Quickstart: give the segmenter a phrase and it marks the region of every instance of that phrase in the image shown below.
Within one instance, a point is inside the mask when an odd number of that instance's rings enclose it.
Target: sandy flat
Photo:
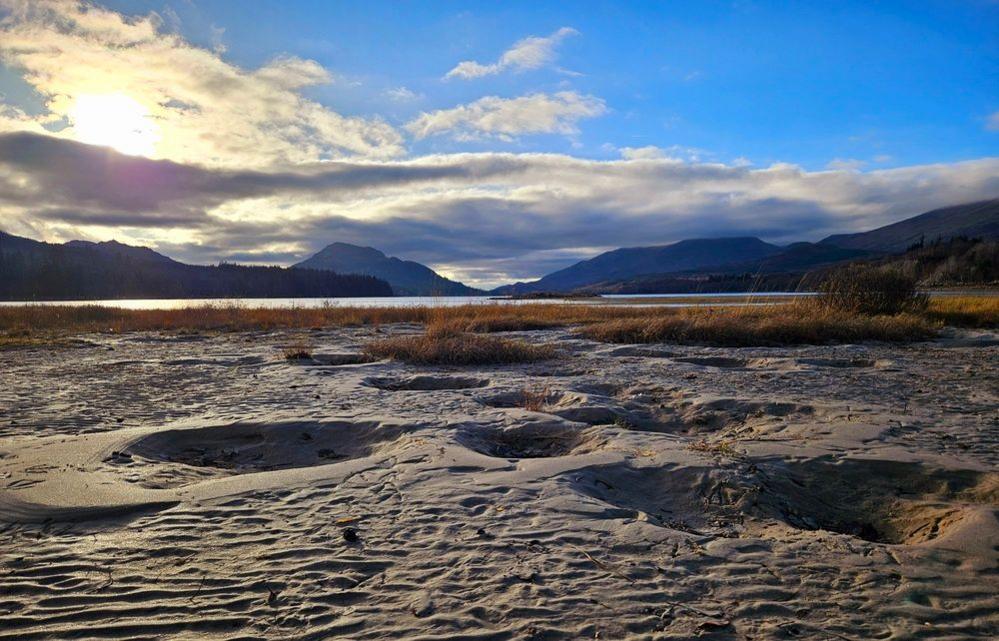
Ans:
[[[404,327],[205,336],[84,336],[72,347],[0,350],[0,639],[877,639],[994,639],[999,614],[999,334],[955,330],[940,340],[908,346],[864,345],[737,349],[593,343],[562,329],[510,335],[560,346],[559,359],[530,365],[464,368],[419,367],[359,357],[365,341],[414,328]],[[314,346],[314,359],[287,362],[281,348],[304,339]]]

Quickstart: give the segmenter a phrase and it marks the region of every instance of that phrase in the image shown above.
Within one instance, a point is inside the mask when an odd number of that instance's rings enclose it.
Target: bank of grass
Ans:
[[[866,340],[906,341],[927,338],[944,325],[984,328],[999,327],[999,296],[948,296],[931,298],[924,309],[897,314],[871,315],[833,308],[811,299],[746,307],[703,307],[693,308],[631,307],[607,304],[475,304],[452,307],[421,307],[385,308],[333,306],[318,308],[255,308],[232,305],[208,305],[169,310],[129,310],[96,306],[0,306],[0,346],[63,344],[69,337],[90,333],[119,334],[133,332],[202,333],[311,329],[411,323],[443,328],[458,336],[507,331],[525,331],[564,326],[581,326],[579,332],[592,339],[619,342],[693,342],[726,345],[850,342]],[[459,345],[453,337],[452,348]]]
[[[737,347],[861,342],[865,341],[908,342],[928,339],[937,334],[941,324],[922,315],[907,313],[891,315],[865,315],[827,308],[810,301],[798,303],[743,309],[719,308],[679,310],[675,313],[652,318],[621,319],[589,325],[580,330],[581,335],[592,340],[614,343],[663,343],[711,345]]]
[[[525,341],[502,338],[458,330],[446,324],[429,325],[423,334],[387,338],[368,344],[365,349],[367,354],[375,358],[389,358],[413,364],[454,365],[489,365],[533,362],[553,358],[557,353],[552,345],[535,345]]]
[[[603,305],[586,305],[539,303],[518,305],[498,304],[474,304],[446,307],[364,307],[330,306],[315,308],[264,308],[235,305],[202,305],[166,310],[130,310],[94,305],[73,306],[43,305],[0,306],[0,335],[29,337],[73,333],[120,333],[150,331],[175,332],[231,332],[364,326],[400,323],[434,324],[445,322],[453,328],[473,332],[490,332],[540,329],[636,316],[641,309]]]

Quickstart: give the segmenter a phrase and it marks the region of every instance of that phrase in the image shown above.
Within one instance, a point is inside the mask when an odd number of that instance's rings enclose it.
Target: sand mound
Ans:
[[[244,473],[320,465],[370,455],[396,441],[405,430],[400,426],[371,422],[336,421],[326,423],[306,422],[258,424],[240,423],[225,426],[161,431],[142,438],[121,451],[113,454],[108,463],[134,463],[135,457],[148,462],[177,463],[187,466],[231,473]]]
[[[406,377],[372,377],[365,379],[364,384],[371,387],[389,391],[430,391],[468,389],[486,387],[489,383],[488,379],[473,377],[468,377],[437,375],[418,375]]]
[[[999,505],[999,474],[964,470],[931,469],[917,463],[877,460],[849,460],[836,463],[818,459],[812,461],[759,466],[763,484],[751,501],[749,511],[776,518],[798,529],[831,531],[858,537],[873,542],[900,544],[918,544],[935,539],[961,519],[964,509],[976,505]]]

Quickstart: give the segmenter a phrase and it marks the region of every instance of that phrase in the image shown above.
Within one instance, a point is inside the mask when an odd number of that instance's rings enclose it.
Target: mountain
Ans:
[[[938,209],[866,232],[830,236],[819,242],[843,248],[898,253],[922,242],[930,242],[958,237],[990,239],[999,239],[999,198]]]
[[[440,296],[453,296],[474,295],[482,292],[458,282],[444,278],[428,267],[419,263],[386,256],[382,251],[369,247],[363,247],[335,241],[311,257],[293,266],[295,267],[322,270],[330,270],[340,273],[360,274],[377,277],[388,282],[397,295]]]
[[[77,241],[60,244],[44,243],[0,232],[0,300],[66,300],[152,298],[227,298],[391,296],[393,291],[387,282],[367,276],[337,274],[327,271],[274,267],[256,267],[222,264],[215,266],[199,266],[180,263],[147,248],[130,246],[115,242],[96,243]]]
[[[725,264],[757,260],[780,253],[783,249],[754,237],[733,237],[727,238],[686,240],[663,246],[623,248],[606,252],[550,274],[536,281],[505,286],[493,291],[499,294],[513,294],[548,291],[569,291],[601,283],[625,280],[647,275],[679,272],[717,267]]]

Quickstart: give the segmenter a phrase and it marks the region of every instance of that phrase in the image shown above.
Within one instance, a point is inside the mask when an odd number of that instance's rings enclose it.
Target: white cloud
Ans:
[[[986,129],[990,131],[999,131],[999,110],[990,115],[987,119],[986,125]]]
[[[715,156],[711,152],[701,149],[679,145],[674,145],[664,148],[652,145],[640,147],[623,147],[618,150],[624,160],[664,160],[674,162],[684,162],[693,163],[702,162],[705,158]],[[737,165],[746,163],[736,163]]]
[[[424,113],[405,125],[405,129],[418,139],[446,133],[457,139],[468,139],[491,137],[509,141],[520,135],[549,133],[568,135],[578,133],[577,124],[579,120],[603,115],[608,111],[605,103],[597,97],[566,91],[553,94],[538,93],[509,99],[492,96],[488,96],[469,104],[447,109]]]
[[[404,86],[388,89],[384,93],[387,98],[393,102],[402,103],[412,102],[423,98],[423,96],[411,90]]]
[[[626,160],[661,160],[669,158],[666,153],[662,148],[652,145],[640,147],[623,147],[619,149],[622,158]]]
[[[485,65],[475,61],[462,61],[445,75],[445,79],[457,78],[470,79],[497,74],[507,70],[519,71],[537,69],[552,63],[556,57],[556,48],[567,36],[578,35],[578,31],[569,27],[562,27],[547,37],[530,36],[519,41],[501,55],[497,62]]]
[[[166,32],[158,14],[131,17],[81,2],[50,0],[0,0],[0,9],[8,13],[0,22],[0,62],[16,71],[44,98],[46,111],[36,122],[66,121],[80,95],[123,94],[143,105],[162,133],[155,157],[217,165],[243,166],[309,162],[321,159],[355,156],[390,158],[404,152],[402,136],[383,120],[344,116],[302,95],[304,88],[331,82],[331,74],[315,61],[283,56],[255,70],[243,69],[222,59],[219,52],[192,46],[175,33]],[[72,122],[60,135],[74,137]]]

